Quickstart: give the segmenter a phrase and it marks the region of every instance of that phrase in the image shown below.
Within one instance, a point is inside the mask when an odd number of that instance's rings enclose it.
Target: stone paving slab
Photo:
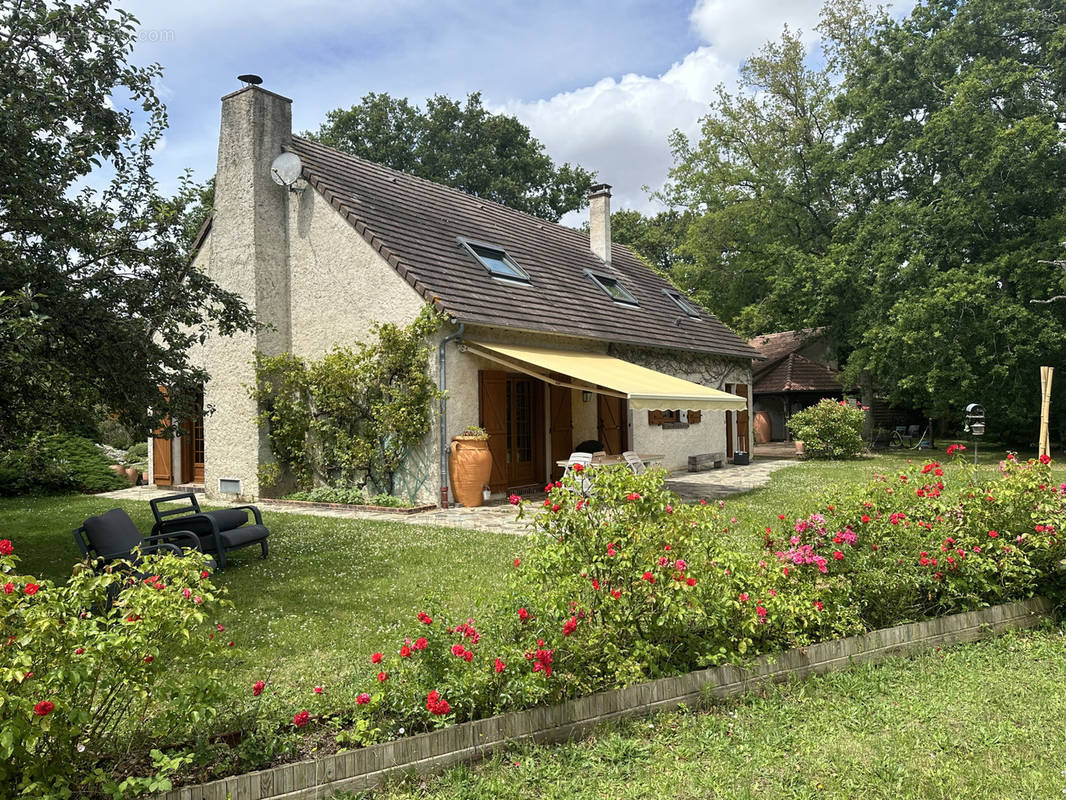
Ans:
[[[393,514],[388,512],[338,508],[304,507],[261,500],[257,504],[263,512],[300,514],[326,517],[388,521],[404,524],[440,526],[525,536],[529,531],[530,517],[523,521],[516,520],[515,508],[507,504],[468,508],[437,509],[415,514]],[[775,470],[795,464],[796,460],[774,459],[759,459],[746,467],[727,464],[720,468],[697,473],[677,472],[667,477],[667,487],[680,496],[684,502],[697,502],[701,499],[719,499],[766,485]],[[175,493],[171,487],[137,486],[97,495],[118,500],[147,501]],[[209,504],[219,506],[237,504],[214,500]]]

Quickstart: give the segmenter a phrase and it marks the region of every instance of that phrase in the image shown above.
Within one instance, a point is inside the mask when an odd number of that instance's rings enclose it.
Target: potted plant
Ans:
[[[464,428],[463,432],[453,438],[450,448],[449,470],[454,497],[457,502],[466,507],[480,506],[483,502],[483,489],[489,480],[492,466],[492,457],[488,445],[488,435],[482,427],[469,425]]]

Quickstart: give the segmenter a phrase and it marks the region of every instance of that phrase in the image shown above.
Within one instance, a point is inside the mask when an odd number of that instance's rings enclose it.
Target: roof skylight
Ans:
[[[618,279],[599,273],[595,273],[586,269],[586,274],[609,296],[616,302],[628,305],[639,306],[639,302],[625,287]]]
[[[460,244],[478,260],[492,276],[506,280],[527,283],[531,282],[529,275],[501,248],[484,243],[459,238]]]
[[[663,289],[663,293],[672,300],[677,307],[690,317],[699,317],[699,313],[694,306],[690,304],[686,298],[678,292]]]

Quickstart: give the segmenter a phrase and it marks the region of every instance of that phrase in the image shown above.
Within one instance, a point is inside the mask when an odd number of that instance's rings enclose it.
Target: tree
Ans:
[[[158,65],[140,67],[127,63],[136,37],[134,18],[103,0],[82,3],[25,0],[0,2],[0,210],[0,406],[0,449],[9,447],[34,430],[79,427],[92,418],[99,404],[145,435],[164,415],[190,413],[195,390],[208,376],[188,360],[187,349],[213,328],[224,334],[251,327],[252,317],[240,297],[224,291],[190,265],[184,241],[188,213],[202,190],[185,177],[175,197],[162,197],[152,176],[152,154],[166,126],[166,112],[151,86],[160,73]],[[170,389],[167,398],[159,396],[160,384]]]
[[[584,207],[595,174],[568,163],[556,166],[526,126],[510,115],[489,113],[482,105],[480,93],[469,94],[464,105],[441,94],[428,99],[424,112],[404,99],[396,99],[387,94],[370,93],[349,109],[333,109],[317,132],[304,134],[330,147],[491,200],[544,219],[556,221],[565,213]]]
[[[613,241],[628,246],[651,266],[663,275],[677,278],[676,271],[683,265],[683,258],[680,252],[687,228],[691,221],[692,214],[674,209],[657,213],[653,216],[645,216],[636,210],[624,209],[611,213],[611,229]]]
[[[969,401],[983,403],[998,434],[1022,438],[1035,420],[1037,365],[1063,362],[1066,308],[1029,306],[1028,299],[1062,293],[1066,281],[1048,260],[1066,230],[1066,8],[1054,0],[929,0],[898,21],[855,1],[826,8],[822,28],[828,56],[825,70],[811,72],[800,42],[787,33],[779,44],[769,45],[745,67],[741,94],[735,97],[719,93],[696,146],[676,135],[672,198],[698,215],[685,242],[716,311],[748,333],[812,326],[827,326],[844,368],[844,380],[879,386],[895,402],[953,421]]]

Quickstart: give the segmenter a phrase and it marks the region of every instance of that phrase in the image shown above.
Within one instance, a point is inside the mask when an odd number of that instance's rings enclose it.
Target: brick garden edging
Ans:
[[[480,759],[506,743],[520,741],[551,742],[567,740],[610,720],[642,716],[667,708],[699,704],[706,692],[723,698],[745,692],[764,680],[780,680],[840,670],[851,664],[880,661],[893,656],[908,655],[930,647],[982,640],[1008,630],[1031,628],[1050,615],[1052,604],[1044,598],[1036,598],[917,623],[913,623],[761,656],[745,667],[726,665],[587,696],[555,705],[514,712],[347,752],[174,790],[158,796],[158,800],[322,800],[333,792],[368,790],[389,776],[409,771],[422,773],[461,762]]]

